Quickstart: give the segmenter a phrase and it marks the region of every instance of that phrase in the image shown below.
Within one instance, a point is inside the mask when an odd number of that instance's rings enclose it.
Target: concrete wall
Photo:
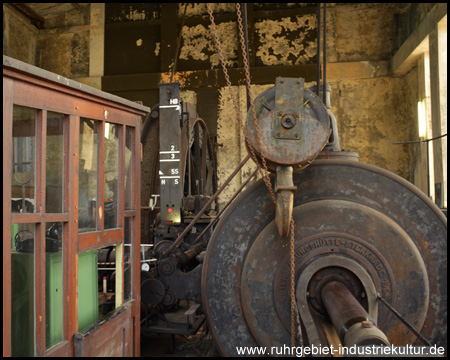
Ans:
[[[342,148],[358,152],[361,162],[369,163],[389,170],[411,181],[411,170],[410,149],[402,145],[393,145],[392,142],[410,141],[412,121],[407,98],[412,96],[411,91],[415,86],[411,79],[391,77],[387,69],[387,62],[394,51],[396,43],[396,30],[395,14],[400,10],[390,5],[377,6],[360,4],[328,7],[327,36],[327,56],[331,70],[328,75],[328,82],[332,89],[331,103],[333,111],[337,118],[340,138]],[[304,17],[285,18],[278,21],[264,20],[255,25],[261,39],[261,47],[255,52],[259,61],[265,65],[292,65],[314,61],[317,49],[315,41],[303,41],[298,44],[287,39],[286,34],[293,29],[303,28],[304,39],[317,26],[315,17],[309,15]],[[221,88],[220,107],[218,123],[218,142],[223,145],[218,155],[219,177],[222,182],[247,153],[243,143],[243,138],[227,88]],[[227,192],[221,198],[222,203],[237,189],[250,170],[246,169],[239,179],[234,181]],[[246,101],[245,87],[233,88],[239,99],[241,110],[245,117]],[[274,85],[257,85],[252,88],[255,96]],[[364,66],[371,61],[371,66]]]
[[[39,31],[35,26],[31,25],[28,19],[13,9],[3,4],[3,54],[33,65],[36,65],[36,46],[39,36]]]
[[[83,4],[77,8],[68,5],[66,11],[54,12],[45,17],[45,24],[39,29],[30,23],[28,19],[14,8],[4,4],[3,7],[4,17],[3,54],[86,84],[97,88],[101,87],[101,77],[103,73],[103,56],[98,54],[98,45],[103,55],[104,13],[104,4]],[[98,14],[99,10],[103,16],[103,21]],[[100,70],[98,64],[100,60]]]
[[[342,148],[358,152],[361,161],[387,169],[415,183],[424,191],[424,146],[393,145],[392,143],[413,140],[417,137],[417,103],[420,99],[419,88],[420,69],[416,60],[403,72],[395,73],[396,63],[393,59],[435,8],[429,4],[360,4],[328,4],[327,29],[327,81],[332,89],[331,99],[332,109],[337,119]],[[169,81],[179,29],[174,25],[177,20],[180,25],[185,5],[165,4],[91,4],[83,7],[80,11],[56,16],[46,21],[46,29],[38,30],[4,4],[4,53],[60,74],[89,84],[132,100],[143,100],[145,105],[152,107],[157,103],[157,86],[160,81]],[[254,97],[272,86],[276,76],[304,76],[310,85],[315,77],[317,24],[314,4],[249,3],[249,37]],[[220,62],[215,47],[206,5],[190,3],[187,8],[175,78],[185,87],[182,97],[196,103],[199,89],[218,88],[217,130],[218,154],[219,186],[246,155],[243,136],[220,67]],[[229,68],[234,91],[244,119],[247,108],[242,59],[233,4],[212,4],[225,61]],[[222,205],[252,170],[253,164],[247,166],[220,199]],[[437,108],[446,107],[446,103],[433,105]]]

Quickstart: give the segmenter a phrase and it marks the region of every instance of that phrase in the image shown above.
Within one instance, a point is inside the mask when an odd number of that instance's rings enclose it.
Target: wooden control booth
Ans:
[[[3,56],[3,334],[3,356],[139,356],[140,328],[140,150],[140,131],[143,118],[151,109],[138,104],[98,90],[8,57]]]

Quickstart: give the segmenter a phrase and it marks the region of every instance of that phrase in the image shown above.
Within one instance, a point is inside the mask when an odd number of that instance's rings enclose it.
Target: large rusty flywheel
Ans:
[[[447,221],[440,211],[426,196],[405,180],[385,170],[355,161],[331,160],[316,160],[311,166],[293,175],[293,181],[297,189],[294,195],[293,217],[295,221],[295,271],[296,297],[301,319],[304,345],[327,345],[329,341],[326,328],[329,321],[325,305],[326,285],[334,282],[343,285],[361,305],[392,345],[414,344],[416,337],[377,297],[378,293],[431,343],[446,347],[447,324]],[[238,197],[221,219],[208,246],[202,277],[203,302],[212,335],[222,355],[237,355],[235,347],[248,346],[266,347],[290,345],[290,299],[289,238],[280,236],[275,223],[275,207],[264,184],[261,180]]]

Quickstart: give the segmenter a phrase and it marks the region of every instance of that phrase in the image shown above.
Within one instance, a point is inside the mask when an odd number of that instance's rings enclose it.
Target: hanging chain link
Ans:
[[[241,113],[232,89],[231,83],[225,63],[210,3],[207,3],[207,7],[215,40],[217,50],[227,84],[239,122],[252,158],[255,162],[265,184],[275,205],[277,203],[275,193],[270,182],[269,173],[264,154],[265,152],[263,145],[262,138],[257,121],[256,112],[253,99],[251,87],[249,65],[247,59],[245,41],[240,4],[236,2],[236,9],[239,26],[240,39],[243,55],[246,79],[246,83],[252,112],[252,118],[261,155],[261,161],[262,165],[260,164],[248,137],[247,131],[242,119]],[[291,304],[291,338],[292,348],[295,349],[295,337],[296,333],[295,324],[296,320],[298,324],[298,330],[301,346],[303,346],[300,320],[295,297],[295,248],[294,225],[294,219],[291,217],[290,228],[290,265],[291,281],[290,285],[291,291],[290,306]],[[295,356],[294,352],[292,355]]]
[[[258,143],[261,150],[261,157],[262,163],[265,173],[267,176],[263,178],[271,194],[272,198],[276,205],[276,197],[269,180],[267,166],[264,155],[262,143],[262,139],[257,122],[256,112],[251,88],[250,73],[249,65],[247,59],[245,40],[242,17],[240,9],[240,4],[236,2],[236,9],[239,26],[240,38],[243,56],[244,68],[245,68],[246,80],[250,103],[252,111],[252,116],[258,140]],[[298,324],[298,329],[301,346],[302,344],[302,339],[300,322],[295,295],[295,250],[294,221],[292,216],[290,224],[290,273],[291,277],[290,282],[291,297],[290,295],[291,315],[291,342],[293,350],[295,345],[296,326],[295,325],[296,319]],[[293,357],[296,354],[292,353]]]
[[[258,171],[263,179],[270,193],[273,202],[276,204],[276,198],[270,182],[269,174],[267,169],[267,165],[265,165],[265,172],[262,168],[255,153],[254,149],[250,141],[248,136],[246,127],[245,127],[237,101],[233,91],[231,83],[225,63],[220,43],[220,41],[216,27],[210,3],[207,3],[207,6],[215,41],[216,46],[227,85],[235,110],[237,116],[239,121],[239,124],[243,132],[245,140],[251,156],[254,162],[256,163]],[[258,139],[261,148],[262,139]],[[265,164],[265,159],[262,155],[263,160],[264,159],[263,163]],[[263,153],[262,148],[260,153]],[[257,136],[259,132],[258,130]]]
[[[244,34],[242,17],[240,9],[240,4],[236,2],[236,9],[239,26],[240,39],[243,57],[244,66],[246,78],[246,83],[247,87],[248,95],[252,112],[252,118],[260,150],[262,166],[264,170],[264,174],[263,179],[271,195],[271,197],[276,205],[276,197],[274,191],[270,182],[268,169],[264,154],[265,152],[263,145],[262,137],[260,132],[259,127],[257,120],[256,112],[251,88],[251,83],[249,65],[247,59],[247,51],[245,41],[245,36]]]

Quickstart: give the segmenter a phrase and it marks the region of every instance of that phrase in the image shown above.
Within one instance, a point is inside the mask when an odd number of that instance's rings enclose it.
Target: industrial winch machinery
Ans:
[[[409,344],[446,346],[447,322],[447,222],[445,217],[426,195],[402,178],[383,169],[359,162],[355,153],[340,151],[334,118],[318,95],[304,87],[303,79],[277,78],[275,86],[255,99],[256,122],[252,122],[252,109],[248,113],[247,124],[248,137],[256,155],[265,158],[276,198],[274,203],[264,182],[260,180],[239,196],[220,220],[209,243],[203,267],[202,282],[203,305],[212,335],[221,354],[235,356],[237,347],[282,347],[286,344],[291,345],[291,300],[294,295],[301,325],[294,330],[297,344],[321,346],[388,345],[403,346]],[[293,247],[294,277],[291,283],[289,246]],[[295,224],[292,236],[290,229],[292,218]],[[333,142],[329,137],[333,132]]]
[[[215,191],[214,164],[213,148],[206,124],[198,115],[194,106],[181,100],[180,93],[181,85],[177,82],[160,85],[160,103],[153,108],[144,126],[142,138],[145,146],[156,147],[155,143],[148,140],[151,127],[157,127],[159,132],[159,166],[157,166],[158,180],[158,194],[152,196],[151,210],[160,210],[151,227],[151,244],[142,244],[141,291],[142,324],[141,330],[144,334],[153,332],[160,333],[191,335],[195,334],[206,318],[200,308],[201,300],[201,277],[203,257],[210,236],[212,224],[217,213],[213,195]],[[179,306],[182,300],[185,306]]]
[[[209,148],[206,132],[195,135],[192,126],[187,126],[188,116],[179,101],[178,84],[162,84],[160,92],[159,119],[166,135],[175,132],[167,146],[160,140],[160,217],[154,231],[154,246],[147,257],[153,257],[154,267],[142,275],[142,293],[146,309],[146,331],[194,334],[205,318],[217,348],[222,355],[236,355],[237,347],[253,346],[270,347],[291,344],[292,298],[298,314],[295,337],[297,344],[323,346],[435,344],[446,347],[447,323],[447,219],[427,196],[404,179],[383,169],[359,162],[356,152],[341,151],[335,118],[330,110],[328,92],[325,105],[314,89],[307,89],[302,78],[276,78],[275,86],[255,98],[256,122],[249,108],[246,125],[248,141],[259,163],[264,159],[270,173],[271,192],[261,178],[235,199],[220,218],[212,233],[208,232],[218,213],[210,206],[216,195],[203,196],[212,173],[212,156],[201,149]],[[180,300],[190,301],[186,325],[170,322],[170,312],[175,311]],[[198,204],[188,210],[188,199]],[[191,166],[200,168],[197,179]],[[292,279],[291,254],[294,263]]]
[[[383,169],[358,162],[358,153],[341,150],[336,120],[330,106],[330,90],[325,77],[325,29],[323,85],[320,84],[320,50],[318,33],[318,82],[313,88],[307,88],[303,78],[276,77],[275,85],[252,100],[246,40],[239,4],[236,5],[246,78],[249,106],[246,122],[241,124],[249,154],[217,191],[214,185],[214,155],[205,124],[193,107],[180,101],[180,86],[178,82],[160,85],[160,104],[153,109],[143,131],[143,138],[149,126],[159,126],[159,215],[152,228],[152,244],[143,253],[141,292],[145,313],[141,322],[143,332],[164,332],[174,334],[194,334],[204,321],[219,352],[227,356],[237,356],[237,349],[256,347],[268,349],[289,346],[344,347],[371,345],[382,346],[428,345],[447,346],[447,219],[425,194],[404,179]],[[237,195],[256,173],[256,170],[222,210],[213,203],[226,185],[251,157],[262,177]],[[241,119],[221,51],[211,7],[207,4],[217,49],[237,115]],[[181,302],[189,305],[179,313]],[[185,322],[174,321],[182,316]]]

